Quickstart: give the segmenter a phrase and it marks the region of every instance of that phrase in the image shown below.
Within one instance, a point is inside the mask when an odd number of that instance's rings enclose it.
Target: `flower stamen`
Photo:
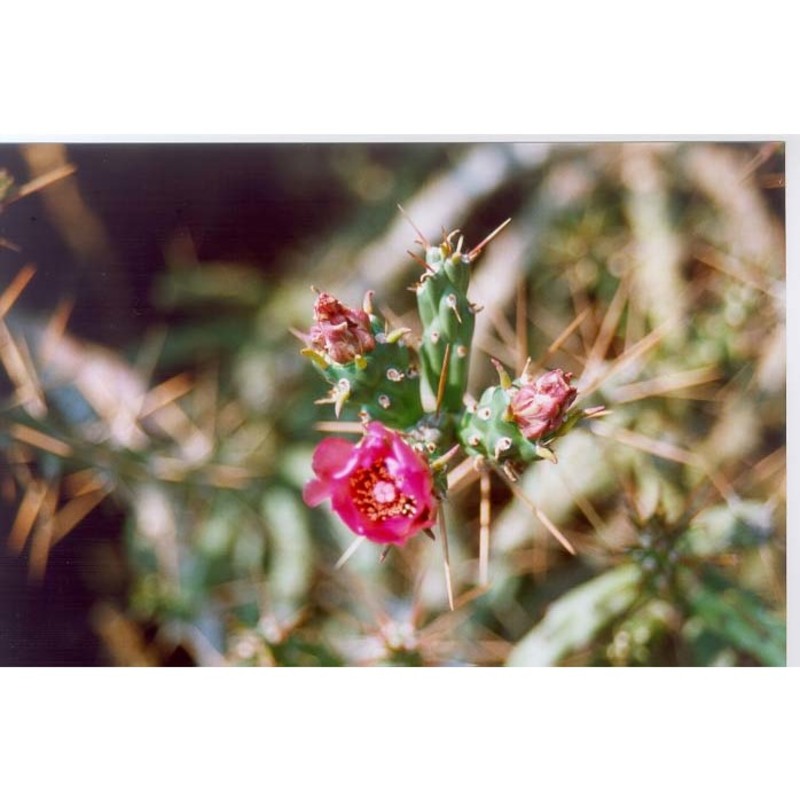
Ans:
[[[355,471],[350,480],[350,486],[354,503],[360,512],[372,522],[384,521],[398,517],[415,517],[417,510],[417,505],[414,499],[403,493],[388,471],[384,462],[380,461],[367,468],[362,468]]]

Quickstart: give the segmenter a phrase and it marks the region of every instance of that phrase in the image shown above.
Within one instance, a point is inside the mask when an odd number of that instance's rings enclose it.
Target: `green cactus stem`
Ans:
[[[317,402],[334,404],[337,418],[347,404],[356,405],[362,418],[379,421],[390,427],[404,429],[413,426],[423,415],[420,394],[419,371],[412,358],[412,354],[404,339],[409,329],[388,330],[385,321],[375,314],[371,302],[371,292],[367,292],[364,302],[364,311],[368,316],[370,330],[374,339],[374,347],[366,352],[354,354],[348,363],[340,363],[332,359],[328,353],[308,347],[300,351],[311,360],[332,388],[327,397]]]
[[[535,461],[546,460],[555,463],[557,459],[552,444],[574,427],[579,421],[605,413],[603,406],[586,410],[576,409],[567,410],[577,393],[569,385],[569,375],[554,369],[537,381],[532,380],[526,369],[518,379],[512,381],[502,365],[495,361],[500,380],[500,384],[486,389],[477,403],[466,410],[461,420],[458,436],[468,455],[484,459],[497,466],[508,466],[512,473]],[[530,430],[530,420],[520,419],[514,413],[514,399],[522,390],[530,392],[541,385],[543,397],[541,408],[535,408],[542,433],[535,436],[526,436],[523,431]],[[551,376],[561,381],[561,393],[554,402]]]
[[[480,309],[467,298],[471,265],[485,247],[511,220],[507,220],[468,253],[462,253],[463,237],[459,237],[457,244],[453,245],[457,230],[447,235],[439,246],[431,246],[422,238],[425,249],[424,272],[415,288],[419,313],[423,328],[422,342],[420,349],[422,378],[429,393],[437,398],[437,410],[455,414],[461,413],[467,384],[476,312]]]
[[[461,239],[455,249],[451,244],[452,233],[441,245],[427,248],[425,258],[426,270],[416,287],[417,301],[423,332],[420,354],[423,379],[430,393],[435,396],[442,385],[443,389],[440,400],[442,410],[452,413],[460,412],[467,383],[471,348],[475,322],[475,308],[468,299],[466,294],[469,281],[469,256],[461,253]]]

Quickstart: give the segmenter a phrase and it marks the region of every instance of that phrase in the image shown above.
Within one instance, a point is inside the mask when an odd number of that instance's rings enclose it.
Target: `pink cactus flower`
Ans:
[[[309,342],[313,348],[322,354],[327,354],[331,361],[341,364],[351,363],[358,356],[362,356],[375,348],[376,343],[372,331],[368,314],[364,310],[348,308],[331,295],[323,292],[317,298],[314,308],[315,323],[309,331]]]
[[[577,396],[577,389],[569,385],[573,374],[556,369],[546,373],[532,383],[523,384],[510,400],[510,412],[526,438],[530,440],[538,440],[554,431],[563,423],[566,412]]]
[[[428,464],[395,432],[374,421],[369,424],[362,440],[357,444],[338,438],[326,438],[317,447],[313,457],[313,469],[316,475],[305,487],[303,495],[307,505],[314,506],[330,498],[334,510],[355,533],[379,544],[402,545],[416,534],[435,525],[437,511],[437,500],[433,491],[433,478]]]

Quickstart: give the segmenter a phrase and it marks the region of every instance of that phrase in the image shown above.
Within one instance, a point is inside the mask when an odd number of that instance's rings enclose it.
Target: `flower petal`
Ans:
[[[433,490],[433,481],[428,462],[408,444],[399,433],[376,422],[369,424],[361,441],[356,446],[343,439],[325,439],[317,448],[314,455],[313,467],[317,477],[306,485],[303,497],[310,506],[330,498],[333,509],[347,526],[357,534],[377,543],[402,545],[413,536],[435,523],[438,503]],[[386,495],[389,484],[403,497],[398,497],[393,491]],[[384,487],[380,496],[374,492],[381,483]]]
[[[329,438],[323,440],[317,447],[313,456],[312,467],[317,476],[323,480],[332,478],[347,466],[355,448],[351,442],[338,438]]]
[[[317,479],[313,479],[305,485],[303,492],[303,499],[305,503],[311,507],[318,505],[332,495],[330,483]]]

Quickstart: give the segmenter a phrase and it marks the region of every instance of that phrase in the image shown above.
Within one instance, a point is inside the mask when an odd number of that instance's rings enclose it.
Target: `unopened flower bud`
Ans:
[[[548,372],[532,383],[523,384],[511,399],[509,409],[513,418],[526,438],[530,440],[538,440],[557,429],[563,423],[566,412],[577,396],[577,389],[570,385],[571,373],[564,373],[560,368]]]
[[[317,298],[314,308],[315,323],[309,331],[309,343],[317,352],[326,354],[333,363],[348,364],[374,349],[376,344],[372,331],[368,314],[360,309],[352,309],[344,305],[331,295],[323,292]]]

